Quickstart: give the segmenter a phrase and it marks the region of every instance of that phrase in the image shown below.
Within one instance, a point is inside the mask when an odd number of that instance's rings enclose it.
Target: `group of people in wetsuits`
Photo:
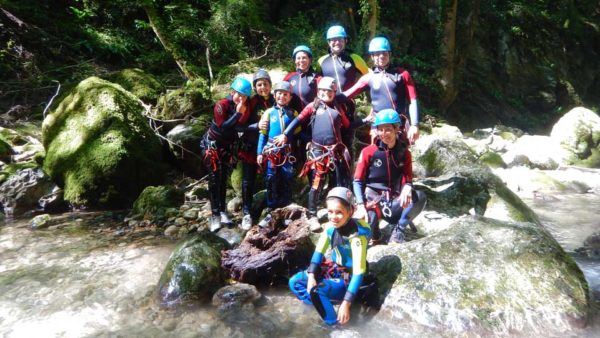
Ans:
[[[280,82],[273,84],[267,71],[260,69],[254,74],[251,82],[239,76],[232,82],[230,95],[215,104],[213,120],[201,143],[204,154],[204,163],[208,171],[211,209],[210,230],[216,231],[223,226],[233,224],[226,212],[226,180],[238,159],[242,164],[242,229],[249,230],[254,223],[251,207],[258,169],[264,167],[267,214],[273,209],[286,206],[291,203],[290,181],[294,175],[295,161],[301,162],[300,176],[307,175],[310,188],[308,195],[308,225],[313,232],[323,230],[308,270],[297,273],[288,282],[293,293],[306,303],[313,304],[327,324],[345,324],[350,316],[350,305],[358,294],[366,273],[366,252],[368,244],[404,243],[406,227],[425,205],[425,195],[413,189],[410,144],[418,138],[418,105],[414,82],[405,69],[390,65],[392,47],[387,37],[377,37],[371,40],[368,49],[373,65],[371,70],[362,58],[346,49],[348,38],[344,27],[336,25],[327,29],[328,54],[318,58],[319,72],[312,68],[313,55],[311,49],[304,45],[297,46],[291,54],[297,70],[290,73]],[[351,152],[355,128],[371,123],[371,144],[362,149],[356,163]],[[372,107],[371,112],[364,120],[356,116],[353,98],[368,88]],[[326,205],[329,222],[322,228],[317,219],[317,210],[321,193],[326,183],[330,189],[327,195]],[[390,237],[385,239],[378,226],[382,218],[393,228]],[[324,258],[328,247],[332,250],[331,260]],[[337,314],[331,300],[341,303]],[[351,168],[355,167],[352,180]]]

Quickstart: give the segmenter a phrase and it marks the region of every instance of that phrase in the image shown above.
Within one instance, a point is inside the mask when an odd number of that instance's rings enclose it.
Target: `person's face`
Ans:
[[[385,124],[377,126],[377,132],[380,138],[388,147],[392,147],[395,145],[397,136],[398,128],[392,124]]]
[[[344,226],[348,221],[352,215],[352,211],[340,200],[336,198],[331,198],[326,201],[327,212],[329,221],[337,228]]]
[[[247,96],[238,92],[234,90],[232,90],[231,94],[233,102],[237,104],[237,103],[241,102],[245,102],[247,98]]]
[[[309,68],[311,60],[307,53],[303,52],[300,52],[296,53],[294,62],[296,66],[296,68],[300,70],[302,72],[306,72]]]
[[[318,89],[317,96],[319,99],[326,103],[332,103],[335,97],[335,92],[331,90],[323,89]]]
[[[377,52],[372,54],[371,53],[371,58],[375,66],[381,68],[385,67],[389,64],[390,58],[390,52]]]
[[[271,89],[271,85],[269,81],[265,79],[261,79],[257,81],[256,80],[255,88],[255,92],[256,90],[257,94],[263,97],[268,97],[270,93]]]
[[[291,99],[291,93],[283,90],[279,90],[275,92],[275,99],[277,104],[282,107],[287,106]]]
[[[330,49],[331,49],[332,53],[336,54],[336,55],[341,53],[344,51],[346,43],[346,39],[344,38],[334,38],[328,40],[328,44]]]

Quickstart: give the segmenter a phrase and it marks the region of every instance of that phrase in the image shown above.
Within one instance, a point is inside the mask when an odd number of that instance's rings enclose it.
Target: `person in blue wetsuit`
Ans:
[[[357,296],[367,272],[366,256],[368,240],[371,234],[370,228],[364,220],[355,219],[351,217],[353,212],[352,192],[348,189],[343,187],[335,187],[329,191],[326,201],[329,221],[319,239],[307,270],[299,272],[290,278],[289,285],[292,292],[306,304],[313,305],[326,324],[330,325],[347,323],[350,318],[350,307]],[[331,261],[324,261],[325,254],[328,248],[331,248]],[[332,302],[341,302],[337,314]],[[322,269],[323,265],[327,269]]]
[[[293,176],[293,164],[295,160],[292,154],[293,150],[290,143],[280,146],[276,146],[273,142],[274,137],[281,135],[291,121],[298,116],[298,112],[287,106],[290,102],[292,89],[290,83],[286,81],[276,83],[273,88],[275,96],[275,105],[264,112],[262,116],[260,125],[266,124],[267,128],[261,128],[258,141],[257,152],[257,163],[260,165],[266,164],[265,181],[267,193],[267,213],[276,208],[287,206],[291,200],[289,185],[289,181]],[[264,221],[258,224],[265,224]],[[298,127],[296,133],[300,131]]]

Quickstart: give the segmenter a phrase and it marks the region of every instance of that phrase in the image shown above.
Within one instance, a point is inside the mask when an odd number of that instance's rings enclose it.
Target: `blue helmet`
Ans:
[[[248,97],[250,97],[252,93],[252,86],[250,82],[244,78],[242,77],[237,77],[231,84],[230,88]]]
[[[329,28],[326,35],[326,39],[328,40],[336,38],[347,38],[347,35],[345,30],[342,26],[336,25],[334,25]]]
[[[384,37],[375,37],[370,41],[368,51],[370,54],[380,52],[391,52],[391,45],[388,39]]]
[[[292,54],[292,58],[296,58],[295,57],[298,52],[303,52],[307,53],[310,58],[312,58],[312,51],[308,46],[304,45],[299,45],[294,49]]]
[[[375,118],[373,124],[375,127],[380,125],[387,124],[400,124],[401,122],[399,114],[393,109],[384,109],[380,111],[375,114]]]

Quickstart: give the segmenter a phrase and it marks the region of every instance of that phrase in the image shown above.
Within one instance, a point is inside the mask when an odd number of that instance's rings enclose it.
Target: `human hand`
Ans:
[[[340,306],[338,310],[337,319],[338,323],[342,325],[348,322],[350,318],[350,309],[351,303],[345,300],[344,300]]]
[[[409,127],[407,137],[408,135],[408,139],[411,144],[414,144],[415,142],[419,137],[419,130],[417,126],[413,125]]]
[[[280,147],[286,144],[287,142],[287,136],[284,134],[282,134],[274,138],[273,142],[275,145]]]
[[[366,208],[364,204],[358,204],[354,213],[353,217],[359,219],[364,219],[366,223],[367,221],[368,223],[368,214]]]
[[[307,290],[310,294],[310,292],[317,284],[316,280],[314,276],[314,274],[310,273],[308,274],[307,289]]]
[[[258,126],[260,130],[267,130],[268,128],[268,120],[261,119]]]
[[[403,186],[399,199],[400,197],[400,203],[403,209],[409,206],[412,202],[412,187],[409,183]]]
[[[263,155],[258,155],[257,158],[257,163],[258,165],[262,165],[263,157]]]

